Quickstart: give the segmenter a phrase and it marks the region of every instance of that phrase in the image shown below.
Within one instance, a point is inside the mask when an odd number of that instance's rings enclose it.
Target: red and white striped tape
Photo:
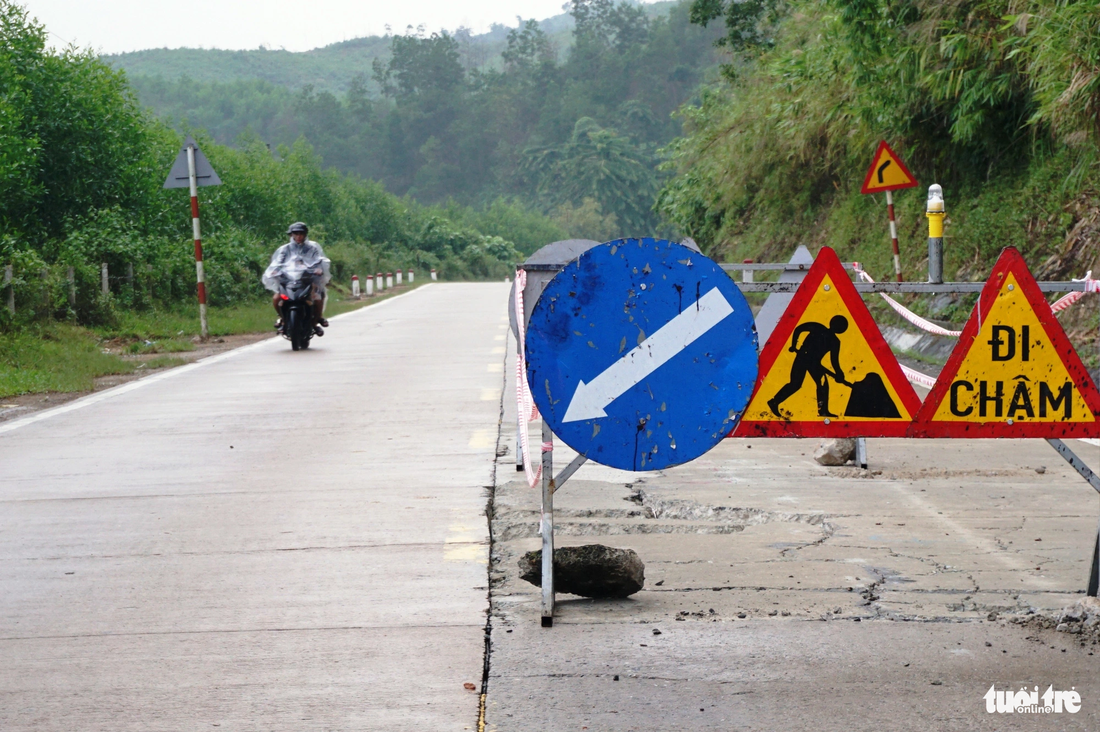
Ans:
[[[912,383],[932,389],[936,382],[936,378],[907,367],[903,364],[899,364],[908,380]]]
[[[1084,278],[1071,280],[1075,282],[1084,282],[1086,285],[1086,291],[1077,291],[1068,293],[1051,305],[1052,312],[1057,313],[1067,308],[1078,301],[1087,293],[1100,292],[1100,281],[1094,280],[1091,276],[1092,272],[1090,269],[1086,274]]]
[[[961,336],[961,331],[954,331],[945,329],[917,315],[903,306],[895,300],[884,293],[879,293],[882,298],[897,312],[905,319],[917,327],[934,334],[949,337],[957,337]],[[874,283],[873,279],[866,273],[858,262],[854,262],[853,267],[863,281],[870,283]]]
[[[526,379],[524,306],[523,293],[526,283],[526,270],[517,269],[515,281],[515,295],[513,304],[517,326],[518,342],[518,353],[516,361],[516,377],[517,411],[520,427],[519,431],[524,464],[525,476],[530,487],[534,488],[541,478],[542,470],[541,460],[537,468],[532,465],[527,424],[538,419],[539,414],[534,402]],[[543,453],[552,450],[552,444],[543,443],[542,448]]]

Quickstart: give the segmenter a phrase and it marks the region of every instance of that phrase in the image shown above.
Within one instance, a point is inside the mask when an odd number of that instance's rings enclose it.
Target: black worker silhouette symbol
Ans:
[[[768,402],[769,409],[778,417],[783,418],[780,409],[781,404],[800,390],[809,375],[815,387],[819,417],[834,418],[838,416],[830,410],[830,380],[851,389],[844,413],[844,417],[879,418],[900,418],[899,410],[888,392],[881,374],[872,372],[857,382],[848,383],[840,363],[841,340],[839,336],[848,330],[849,322],[845,316],[837,315],[831,318],[828,325],[812,321],[801,324],[793,330],[789,351],[796,354],[791,367],[789,381]],[[823,363],[828,357],[831,369]]]

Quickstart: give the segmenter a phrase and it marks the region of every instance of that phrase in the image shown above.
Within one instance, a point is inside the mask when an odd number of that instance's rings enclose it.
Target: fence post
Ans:
[[[742,271],[742,281],[746,283],[754,283],[754,273],[751,269],[747,269]],[[742,261],[745,264],[752,264],[754,260],[750,259],[746,259]]]
[[[75,270],[74,266],[69,266],[67,269],[68,297],[69,305],[71,309],[75,310],[76,304]]]
[[[108,264],[105,262],[101,264],[101,287],[102,295],[105,297],[109,296],[110,292],[109,283],[109,275]]]
[[[3,286],[7,291],[6,295],[7,307],[11,315],[15,316],[15,304],[13,278],[13,265],[5,265],[3,279]]]

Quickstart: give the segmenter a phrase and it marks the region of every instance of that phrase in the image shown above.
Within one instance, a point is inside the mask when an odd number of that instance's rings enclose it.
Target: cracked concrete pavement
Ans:
[[[554,628],[540,628],[539,589],[518,579],[517,560],[538,547],[539,494],[515,470],[514,362],[509,354],[492,521],[491,642],[486,711],[487,730],[911,730],[1097,729],[1100,725],[1100,685],[1095,640],[1014,622],[1032,612],[1049,617],[1083,597],[1098,521],[1097,495],[1043,440],[869,440],[870,469],[821,467],[812,460],[816,440],[726,440],[703,458],[672,470],[635,474],[586,463],[555,496],[557,546],[599,543],[636,550],[646,564],[646,588],[627,600],[592,600],[559,594]],[[982,697],[993,684],[998,688],[1076,688],[1084,701],[1080,713],[1041,716],[988,714]],[[553,459],[559,471],[576,455],[557,440]],[[1075,441],[1071,444],[1095,468],[1100,468],[1096,447]],[[531,445],[541,442],[533,423]]]

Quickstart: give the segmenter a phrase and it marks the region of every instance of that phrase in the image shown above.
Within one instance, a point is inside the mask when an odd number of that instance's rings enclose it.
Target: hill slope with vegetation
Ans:
[[[60,319],[91,325],[111,322],[125,311],[170,308],[176,303],[193,301],[195,288],[187,191],[161,189],[181,145],[182,136],[143,110],[122,72],[116,71],[88,51],[47,49],[45,31],[18,3],[0,0],[0,264],[13,266],[16,315],[0,307],[0,330]],[[512,236],[526,246],[563,235],[544,220],[531,221],[529,213],[503,203],[479,211],[430,209],[387,192],[381,184],[326,169],[305,139],[271,149],[254,135],[240,137],[237,147],[222,146],[200,132],[199,141],[224,184],[200,189],[210,302],[217,307],[254,300],[263,293],[259,277],[291,220],[307,220],[332,258],[337,279],[397,267],[435,267],[451,278],[502,277],[519,257]],[[110,272],[110,294],[101,294],[101,264]],[[69,267],[73,270],[76,301],[70,300]]]
[[[667,149],[672,180],[660,192],[659,208],[664,217],[720,259],[783,259],[799,244],[834,246],[843,258],[862,261],[877,280],[893,274],[883,195],[861,196],[860,186],[878,141],[886,138],[919,179],[922,187],[896,194],[904,272],[910,280],[926,278],[925,189],[933,181],[944,186],[948,214],[945,247],[945,274],[948,279],[983,280],[1003,246],[1017,246],[1041,279],[1066,279],[1100,271],[1100,2],[977,0],[949,3],[890,0],[755,0],[694,0],[691,13],[697,23],[725,22],[723,45],[733,54],[721,80],[704,90],[701,103],[684,108],[685,135]],[[1095,362],[1095,307],[1081,306],[1065,316],[1089,360]],[[961,323],[972,300],[963,298],[933,313]],[[928,298],[914,298],[915,309],[931,312]]]
[[[222,144],[235,144],[246,133],[273,145],[307,139],[327,167],[381,182],[390,192],[429,204],[451,201],[482,209],[501,199],[551,217],[570,235],[598,238],[651,233],[660,224],[651,207],[660,182],[658,149],[681,132],[672,112],[691,99],[700,82],[713,77],[725,55],[712,44],[723,34],[720,26],[705,29],[690,22],[687,3],[634,4],[609,0],[576,0],[564,18],[526,22],[514,29],[498,28],[485,36],[416,32],[379,39],[362,39],[303,54],[280,52],[157,51],[194,59],[197,76],[162,73],[153,77],[134,54],[109,59],[126,71],[142,102],[177,129],[204,129]],[[260,69],[248,76],[247,66],[278,58],[287,64],[279,74]],[[319,64],[331,65],[329,78],[311,83]],[[355,63],[341,61],[340,53],[358,53]]]

